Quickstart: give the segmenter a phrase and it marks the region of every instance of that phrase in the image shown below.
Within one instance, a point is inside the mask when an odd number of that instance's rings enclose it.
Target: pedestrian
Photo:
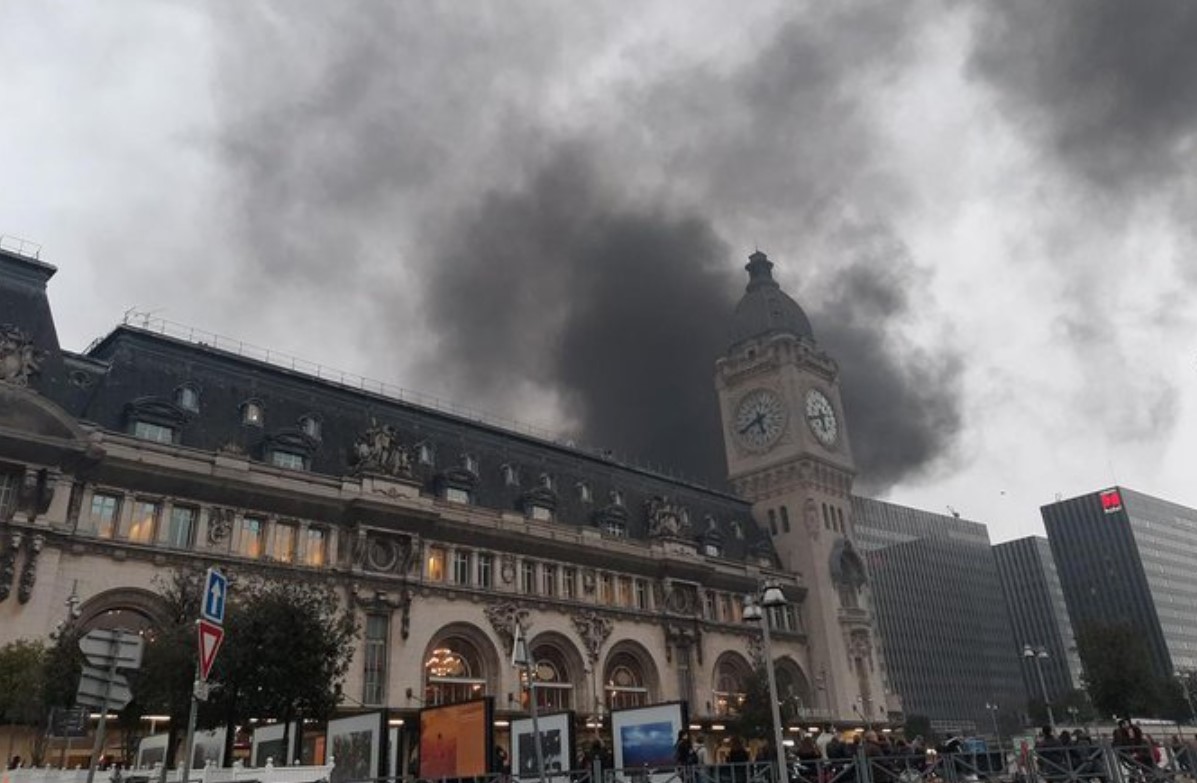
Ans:
[[[829,724],[823,727],[815,741],[816,744],[821,754],[824,758],[829,758],[827,751],[827,746],[836,735],[836,731],[833,725]]]
[[[697,757],[689,733],[685,728],[678,732],[678,736],[674,748],[675,764],[680,767],[691,767],[697,763]]]
[[[20,768],[22,760],[19,755],[14,755],[11,759],[8,765],[8,770],[14,770]]]

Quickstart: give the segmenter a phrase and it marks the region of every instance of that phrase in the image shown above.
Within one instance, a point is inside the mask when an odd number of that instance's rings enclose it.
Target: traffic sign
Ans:
[[[123,709],[133,698],[127,681],[123,674],[113,674],[107,669],[83,665],[76,700],[78,704],[95,708],[102,711]]]
[[[79,639],[79,647],[92,666],[105,669],[112,668],[115,660],[115,668],[126,669],[140,669],[144,645],[142,637],[136,634],[115,630],[102,630],[96,629],[89,632]]]
[[[206,575],[201,607],[201,614],[202,618],[218,626],[223,624],[228,588],[228,581],[226,576],[215,568],[209,568]]]
[[[224,637],[224,631],[222,627],[206,620],[199,620],[198,625],[199,658],[200,680],[206,680],[213,664]]]
[[[70,708],[53,708],[49,729],[50,736],[54,738],[72,738],[83,737],[87,735],[87,721],[88,713],[86,708],[81,706]]]

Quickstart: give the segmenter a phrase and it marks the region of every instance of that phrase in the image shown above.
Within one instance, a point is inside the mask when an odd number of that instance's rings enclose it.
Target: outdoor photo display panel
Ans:
[[[679,731],[687,727],[687,717],[684,703],[674,702],[643,707],[612,711],[611,718],[615,765],[617,769],[633,769],[675,766],[674,746]],[[663,775],[661,779],[665,780],[668,775]]]
[[[493,701],[490,696],[482,699],[423,709],[420,713],[419,758],[419,777],[429,779],[451,779],[482,776],[490,771]]]
[[[574,728],[574,712],[563,712],[538,716],[540,732],[543,738],[542,749],[546,774],[567,771],[572,768],[575,747]],[[537,779],[535,747],[533,743],[533,723],[530,717],[511,721],[511,774],[521,779]]]
[[[332,773],[332,783],[347,780],[359,780],[381,777],[387,773],[381,768],[386,756],[384,751],[387,717],[386,713],[379,712],[338,719],[329,721],[326,734],[326,753],[335,759],[335,766]]]
[[[276,766],[287,766],[296,759],[295,749],[303,726],[298,722],[294,722],[291,728],[285,748],[283,742],[286,727],[283,723],[259,726],[254,729],[252,740],[251,763],[253,767],[264,767],[269,759]]]

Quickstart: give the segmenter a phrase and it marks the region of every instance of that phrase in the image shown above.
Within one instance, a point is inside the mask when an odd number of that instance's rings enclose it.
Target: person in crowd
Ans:
[[[21,756],[15,754],[11,759],[8,765],[8,770],[14,770],[20,768],[22,761]]]
[[[1035,744],[1036,753],[1039,760],[1040,773],[1044,779],[1049,781],[1062,780],[1068,778],[1069,758],[1069,750],[1063,747],[1052,726],[1046,725],[1042,727],[1040,735]]]
[[[1169,747],[1172,756],[1175,760],[1177,767],[1183,771],[1189,773],[1193,772],[1193,767],[1190,749],[1184,742],[1178,733],[1172,737]]]
[[[829,758],[827,751],[827,746],[838,733],[835,727],[830,724],[826,724],[822,729],[815,740],[816,745],[824,758]]]
[[[731,737],[729,750],[727,756],[727,763],[731,766],[730,775],[725,778],[721,777],[722,780],[729,780],[733,783],[742,783],[748,779],[747,766],[751,759],[745,743],[742,737],[737,734]]]
[[[509,775],[511,771],[509,758],[506,750],[502,746],[495,744],[493,752],[493,767],[494,771],[505,776]]]
[[[803,783],[812,783],[819,780],[819,762],[823,759],[823,755],[814,738],[809,735],[805,735],[801,739],[796,748],[795,754],[798,761],[798,770]]]
[[[686,729],[682,729],[678,733],[677,739],[674,748],[675,764],[680,767],[692,767],[697,761],[696,754],[689,733]]]

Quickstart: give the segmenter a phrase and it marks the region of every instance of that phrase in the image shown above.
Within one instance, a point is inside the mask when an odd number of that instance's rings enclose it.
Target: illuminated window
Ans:
[[[490,588],[492,585],[493,563],[493,556],[488,553],[481,553],[477,555],[477,586],[483,588]]]
[[[536,583],[535,579],[536,569],[536,565],[533,561],[525,560],[521,562],[521,586],[522,592],[531,594],[536,592]]]
[[[443,548],[435,547],[430,547],[427,562],[427,580],[433,582],[442,582],[445,580],[446,558],[446,553]]]
[[[600,578],[600,588],[599,599],[601,604],[609,605],[614,603],[614,580],[611,574],[603,574]]]
[[[272,450],[270,456],[272,466],[293,470],[305,470],[305,457],[297,453],[279,450]]]
[[[627,652],[614,655],[609,663],[604,681],[604,688],[608,709],[618,709],[647,705],[648,694],[639,662]]]
[[[569,679],[564,658],[554,646],[540,646],[533,653],[535,664],[537,706],[540,710],[555,711],[571,710],[573,686]],[[521,701],[526,704],[526,689]],[[521,677],[522,681],[526,684],[526,677]]]
[[[242,404],[241,408],[242,418],[242,423],[251,426],[262,426],[264,422],[264,410],[262,404],[255,400],[251,400]]]
[[[245,557],[254,558],[260,557],[262,553],[264,522],[261,518],[248,516],[241,519],[238,532],[237,553]]]
[[[294,562],[296,553],[297,529],[293,524],[276,523],[274,527],[273,549],[272,556],[274,560],[285,563]]]
[[[174,442],[174,431],[171,427],[143,421],[138,421],[134,423],[133,434],[136,438],[158,443],[170,444]]]
[[[612,490],[609,495],[612,506],[623,507],[624,505],[624,496],[621,490]]]
[[[385,704],[389,627],[389,616],[381,614],[370,614],[366,616],[364,640],[363,704],[376,706]]]
[[[465,470],[475,475],[478,475],[479,469],[479,465],[478,458],[471,454],[463,454],[461,458],[462,464]]]
[[[453,558],[454,583],[460,585],[470,585],[470,553],[465,551],[455,551]]]
[[[304,564],[313,567],[319,567],[325,565],[327,560],[327,533],[325,529],[318,527],[309,527],[306,532],[306,538],[304,550]]]
[[[118,496],[97,493],[92,496],[91,507],[89,515],[89,524],[97,536],[104,538],[110,538],[114,537],[120,502]]]
[[[544,564],[541,571],[542,581],[542,594],[549,596],[557,596],[557,567],[553,565]]]
[[[127,533],[127,539],[134,542],[143,543],[150,543],[154,541],[160,506],[156,503],[144,501],[138,501],[134,503]]]
[[[734,664],[725,660],[718,665],[716,672],[716,681],[713,691],[714,701],[713,706],[715,715],[719,717],[732,717],[738,715],[746,697],[746,692],[744,672]]]
[[[179,549],[188,549],[192,547],[194,542],[194,530],[197,513],[195,509],[184,506],[173,506],[171,510],[168,527],[166,533],[166,542],[168,546]]]
[[[576,599],[577,593],[576,570],[573,568],[562,568],[562,596],[571,600]]]
[[[709,541],[703,544],[703,554],[710,557],[718,557],[722,556],[722,548],[717,544]]]
[[[478,698],[485,695],[486,682],[480,656],[471,642],[459,637],[454,637],[440,642],[431,652],[424,665],[425,687],[425,706],[432,706],[459,702]]]

